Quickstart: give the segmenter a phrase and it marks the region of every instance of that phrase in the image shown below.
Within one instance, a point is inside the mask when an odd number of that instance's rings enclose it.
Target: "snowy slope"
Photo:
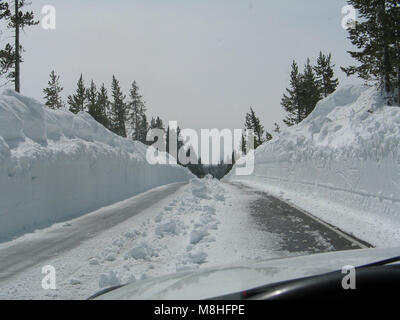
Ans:
[[[33,99],[19,95],[11,90],[6,90],[0,97],[0,241],[6,240],[17,235],[83,214],[98,208],[127,198],[154,187],[169,183],[188,180],[193,176],[185,169],[179,166],[160,165],[152,166],[146,162],[146,147],[142,144],[118,137],[100,125],[87,113],[73,114],[68,111],[57,111],[49,110]]]
[[[225,180],[230,181],[239,181],[261,188],[286,199],[319,217],[377,246],[400,245],[400,108],[383,105],[378,91],[374,88],[357,85],[350,85],[339,88],[336,92],[320,102],[310,116],[299,125],[284,130],[270,142],[263,145],[255,152],[255,172],[250,176],[236,177],[233,171]]]

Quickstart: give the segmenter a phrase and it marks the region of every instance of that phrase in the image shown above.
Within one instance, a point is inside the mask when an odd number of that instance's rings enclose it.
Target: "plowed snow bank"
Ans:
[[[376,88],[350,85],[339,88],[336,92],[320,102],[310,116],[299,125],[284,130],[271,141],[257,149],[255,155],[255,172],[250,176],[236,177],[233,170],[226,180],[238,180],[290,199],[294,203],[329,222],[378,246],[398,245],[400,241],[400,108],[385,106]]]
[[[190,179],[192,175],[185,169],[179,166],[167,165],[150,166],[146,160],[146,147],[142,144],[122,138],[112,133],[99,124],[87,113],[74,114],[61,110],[54,111],[46,108],[33,99],[19,95],[7,89],[0,97],[0,241],[8,239],[17,235],[61,221],[70,219],[129,197],[157,186]]]

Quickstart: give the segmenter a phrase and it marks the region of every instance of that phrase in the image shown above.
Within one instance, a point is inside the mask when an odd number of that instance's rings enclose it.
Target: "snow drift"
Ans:
[[[47,109],[35,100],[18,94],[11,90],[6,90],[0,97],[0,242],[17,235],[47,226],[53,223],[73,218],[98,208],[127,198],[154,187],[175,182],[186,181],[192,177],[188,170],[176,165],[149,165],[146,160],[146,146],[120,137],[112,133],[99,124],[87,113],[73,114],[68,111]]]
[[[385,106],[376,88],[359,85],[348,85],[340,88],[333,94],[319,102],[312,114],[299,125],[285,129],[271,141],[261,146],[255,153],[255,170],[251,176],[238,177],[234,175],[234,171],[224,179],[230,181],[239,180],[251,185],[260,187],[276,195],[290,197],[292,202],[331,223],[376,245],[399,245],[400,239],[400,108]]]

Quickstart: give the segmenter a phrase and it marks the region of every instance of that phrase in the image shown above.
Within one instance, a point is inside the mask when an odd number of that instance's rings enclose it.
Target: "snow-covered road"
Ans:
[[[209,177],[201,180],[193,179],[188,185],[177,184],[161,187],[71,221],[55,225],[49,228],[0,245],[0,299],[83,299],[103,288],[119,284],[190,269],[250,262],[297,254],[357,248],[356,244],[297,210],[263,193],[238,185],[222,183]],[[44,275],[41,268],[46,265],[52,265],[56,271],[56,290],[44,290],[41,285]]]
[[[60,255],[77,247],[82,243],[119,224],[136,215],[156,203],[174,193],[185,184],[183,183],[177,183],[153,189],[129,200],[119,203],[119,205],[108,207],[83,216],[77,219],[68,222],[55,225],[51,228],[45,229],[35,235],[28,235],[13,242],[9,245],[0,246],[0,259],[1,263],[0,282],[22,272],[30,267],[41,263],[55,256]]]

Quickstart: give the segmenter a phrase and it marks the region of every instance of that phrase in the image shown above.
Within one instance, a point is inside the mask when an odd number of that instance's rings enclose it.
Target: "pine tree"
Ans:
[[[141,117],[139,132],[139,141],[145,144],[148,144],[147,139],[147,134],[149,129],[149,125],[147,119],[147,117],[145,113],[143,113]]]
[[[157,128],[156,125],[156,119],[152,117],[151,121],[150,122],[150,129],[156,129]]]
[[[77,84],[77,89],[75,94],[71,95],[68,96],[68,98],[69,110],[74,113],[77,114],[78,112],[85,111],[86,101],[87,96],[86,95],[86,90],[82,74],[81,74]]]
[[[21,52],[24,50],[20,43],[20,31],[25,29],[25,27],[37,25],[39,22],[34,19],[33,11],[22,11],[23,7],[31,4],[23,0],[8,1],[10,2],[3,1],[0,6],[0,19],[3,19],[8,22],[7,27],[13,30],[14,36],[14,45],[6,44],[5,48],[0,51],[0,75],[6,75],[6,79],[14,83],[16,92],[20,93],[20,64],[23,62]],[[12,12],[10,3],[13,3],[14,8],[14,12]]]
[[[129,106],[129,113],[128,118],[129,116],[130,123],[132,130],[132,139],[137,141],[146,142],[144,131],[147,135],[148,126],[147,119],[145,114],[146,110],[146,107],[142,97],[139,92],[139,88],[135,80],[132,84],[129,94],[130,99]]]
[[[85,108],[92,117],[97,120],[98,117],[97,112],[98,114],[97,103],[97,97],[98,95],[96,86],[93,80],[92,79],[90,87],[86,89],[86,106]]]
[[[287,113],[286,118],[282,121],[288,126],[292,126],[301,122],[314,110],[317,103],[321,98],[321,88],[314,72],[314,68],[311,66],[310,59],[307,59],[303,73],[300,73],[296,62],[292,62],[292,69],[290,77],[290,88],[286,89],[287,93],[282,96],[281,105]]]
[[[302,120],[304,119],[314,110],[317,103],[321,98],[320,89],[316,80],[313,68],[310,63],[310,59],[307,59],[303,74],[301,78],[301,98],[300,98],[302,106]]]
[[[171,129],[168,125],[166,132],[166,152],[172,154],[174,154],[171,152],[175,150],[170,150],[170,134],[172,138],[176,139],[177,153],[178,156],[179,151],[184,144],[181,135],[181,130],[179,126],[178,126],[176,130],[175,129]]]
[[[104,82],[101,86],[99,91],[97,95],[96,106],[97,108],[96,117],[95,119],[105,127],[109,129],[110,129],[110,121],[109,117],[110,111],[110,102],[108,96],[107,90],[104,85]]]
[[[290,76],[290,89],[286,88],[287,94],[284,94],[282,99],[281,104],[284,109],[288,114],[283,121],[287,126],[292,126],[299,123],[303,120],[304,111],[301,102],[301,96],[302,76],[299,72],[297,63],[293,60],[292,66],[292,70]]]
[[[112,82],[112,92],[111,113],[111,119],[110,129],[118,135],[123,137],[127,137],[125,124],[126,118],[126,112],[127,107],[125,101],[126,96],[123,94],[118,81],[113,75]]]
[[[57,76],[53,70],[50,74],[50,79],[48,82],[48,87],[43,90],[45,102],[45,105],[51,109],[58,109],[63,108],[64,104],[61,97],[61,93],[63,89],[60,84],[59,82],[60,76]]]
[[[280,126],[276,123],[274,123],[275,129],[274,127],[274,132],[278,134],[279,134],[281,130],[280,131]]]
[[[330,94],[334,92],[339,84],[339,80],[336,78],[334,78],[334,70],[333,72],[334,65],[331,65],[331,58],[332,60],[331,53],[324,55],[321,51],[317,60],[317,66],[314,67],[317,82],[321,90],[322,97],[326,97]]]
[[[388,8],[387,10],[390,28],[390,42],[392,46],[394,52],[391,58],[393,59],[394,70],[395,76],[393,81],[397,90],[397,102],[400,106],[400,9],[399,0],[388,0]]]
[[[153,116],[150,123],[150,129],[160,129],[164,130],[165,129],[163,123],[163,122],[157,115],[157,118],[153,118]]]
[[[393,81],[396,75],[396,41],[398,44],[398,28],[399,24],[395,22],[398,18],[399,4],[399,0],[348,0],[348,3],[358,10],[360,18],[355,24],[353,28],[348,29],[350,42],[356,46],[359,51],[349,51],[349,54],[361,64],[357,66],[352,66],[342,69],[348,76],[356,74],[361,78],[367,81],[378,81],[388,102],[391,100],[391,96],[394,88]]]
[[[253,130],[254,134],[254,149],[258,148],[264,141],[263,137],[264,133],[264,128],[261,124],[259,119],[252,108],[250,108],[250,112],[246,114],[245,125],[245,129],[249,130],[249,129]]]
[[[14,61],[15,53],[13,46],[10,44],[6,44],[5,48],[1,50],[0,51],[0,76],[1,76],[5,75],[6,81],[5,85],[6,84],[11,81],[12,82],[14,81],[15,77],[14,73],[15,72],[11,71],[14,65]]]
[[[165,131],[165,129],[162,121],[159,117],[155,118],[152,117],[152,118],[149,125],[149,129],[160,129],[164,131]],[[147,144],[151,145],[157,141],[158,141],[158,138],[157,138],[152,142],[147,142]]]

